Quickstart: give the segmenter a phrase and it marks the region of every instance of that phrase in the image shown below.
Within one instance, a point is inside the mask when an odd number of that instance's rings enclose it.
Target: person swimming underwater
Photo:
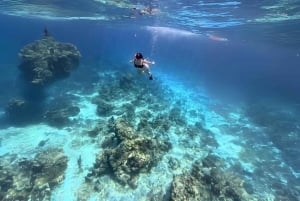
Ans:
[[[150,80],[153,80],[153,77],[151,71],[150,73],[150,69],[149,64],[155,64],[155,62],[153,61],[149,61],[143,58],[143,57],[142,53],[139,52],[135,54],[133,60],[131,60],[133,63],[135,68],[137,68],[139,73],[141,73],[146,72],[148,75]]]
[[[44,37],[49,37],[50,35],[47,27],[45,27],[44,30]]]

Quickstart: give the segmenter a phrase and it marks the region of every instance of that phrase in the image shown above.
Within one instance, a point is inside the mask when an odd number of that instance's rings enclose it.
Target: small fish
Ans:
[[[80,172],[82,172],[82,159],[80,154],[79,157],[77,159],[77,163],[79,171]]]
[[[47,140],[41,140],[38,145],[39,147],[43,147],[49,140],[49,138],[45,139]]]

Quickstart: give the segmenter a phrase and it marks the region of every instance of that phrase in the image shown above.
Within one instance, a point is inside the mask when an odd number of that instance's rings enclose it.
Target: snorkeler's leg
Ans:
[[[148,75],[150,80],[153,80],[153,77],[151,72],[150,71],[149,65],[148,64],[144,64],[144,68],[143,69],[145,70]]]
[[[151,74],[150,69],[148,64],[144,64],[143,70],[150,76],[151,76]]]

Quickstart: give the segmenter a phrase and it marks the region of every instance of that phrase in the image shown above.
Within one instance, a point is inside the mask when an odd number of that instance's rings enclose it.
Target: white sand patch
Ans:
[[[56,188],[52,193],[52,200],[55,201],[65,200],[67,197],[69,201],[70,200],[77,200],[77,192],[81,184],[85,181],[85,177],[92,166],[95,160],[96,155],[100,150],[92,143],[88,137],[74,137],[74,140],[69,140],[64,147],[65,154],[67,155],[69,160],[67,169],[65,173],[65,178],[61,185]],[[82,164],[82,169],[80,169],[78,165],[78,160],[81,156]]]
[[[45,140],[49,139],[49,144],[57,146],[62,146],[67,139],[67,131],[53,128],[49,126],[42,124],[37,125],[33,125],[22,128],[10,127],[6,129],[2,129],[0,133],[2,140],[2,145],[0,148],[0,155],[7,154],[7,153],[14,154],[18,154],[19,157],[32,157],[41,147],[38,146],[41,140]],[[48,145],[48,142],[45,144]]]

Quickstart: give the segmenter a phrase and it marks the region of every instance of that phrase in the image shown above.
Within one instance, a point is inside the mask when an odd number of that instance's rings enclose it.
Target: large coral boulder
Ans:
[[[75,46],[69,43],[64,43],[56,41],[53,37],[45,37],[44,39],[38,40],[32,43],[27,45],[22,49],[20,50],[19,55],[21,62],[19,68],[22,72],[26,80],[30,82],[35,85],[44,85],[54,81],[68,76],[74,68],[78,67],[80,57],[80,53]]]

